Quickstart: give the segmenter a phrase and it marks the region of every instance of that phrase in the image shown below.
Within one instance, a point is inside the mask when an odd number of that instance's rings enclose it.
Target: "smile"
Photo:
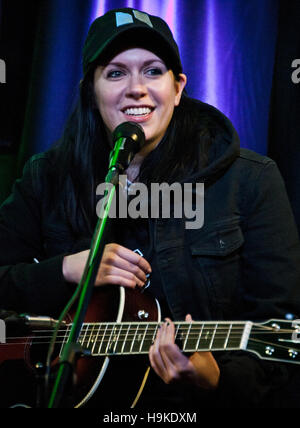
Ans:
[[[126,115],[133,116],[145,116],[149,114],[153,111],[151,108],[147,107],[136,107],[132,108],[127,108],[123,111]]]

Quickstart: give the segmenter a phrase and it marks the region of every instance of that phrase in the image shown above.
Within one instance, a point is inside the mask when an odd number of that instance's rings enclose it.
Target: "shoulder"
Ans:
[[[36,154],[29,158],[25,164],[23,170],[23,175],[21,180],[26,182],[30,182],[35,195],[40,195],[43,188],[45,191],[45,186],[49,188],[49,183],[54,180],[55,174],[55,153],[53,150],[49,150],[49,151]]]
[[[262,174],[268,171],[272,172],[273,171],[278,171],[278,168],[276,162],[267,156],[258,153],[248,149],[241,148],[235,160],[232,165],[233,169],[238,171],[244,176],[249,176],[249,175],[253,178],[258,178]]]
[[[241,162],[246,163],[244,164],[249,164],[249,166],[263,166],[269,164],[274,164],[275,166],[275,162],[270,158],[268,156],[262,155],[249,149],[243,148],[241,148],[240,151],[238,158],[240,158]]]
[[[48,151],[36,154],[30,157],[24,166],[23,174],[29,174],[33,180],[37,180],[42,178],[42,176],[46,176],[49,173],[54,173],[54,168],[57,158],[57,154],[55,150],[51,149]]]
[[[51,150],[44,152],[33,155],[27,162],[26,166],[32,169],[33,168],[37,168],[41,167],[42,168],[46,168],[50,166],[54,163],[55,157],[55,152],[54,150]]]
[[[247,194],[251,194],[254,200],[261,196],[263,199],[274,198],[275,195],[283,195],[284,199],[286,192],[285,183],[280,171],[275,161],[267,156],[259,154],[248,149],[240,149],[240,153],[233,165],[233,177],[239,181],[242,187],[245,198]]]

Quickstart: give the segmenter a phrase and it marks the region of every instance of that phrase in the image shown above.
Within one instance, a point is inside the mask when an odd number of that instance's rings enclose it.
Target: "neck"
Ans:
[[[134,157],[126,171],[127,177],[131,182],[135,181],[139,174],[140,168],[145,158],[156,148],[159,143],[155,142],[151,142],[153,143],[146,143],[140,151]]]
[[[145,157],[137,153],[131,162],[129,166],[125,172],[129,181],[134,182],[136,179],[138,177],[141,165]]]

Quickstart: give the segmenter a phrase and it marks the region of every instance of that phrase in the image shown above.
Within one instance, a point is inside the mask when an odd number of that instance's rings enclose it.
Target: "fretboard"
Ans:
[[[144,354],[148,353],[150,347],[154,342],[158,329],[161,324],[156,322],[127,322],[121,323],[87,323],[83,324],[79,338],[79,342],[83,348],[89,350],[92,356],[139,354]],[[175,341],[183,352],[207,351],[246,349],[250,333],[252,326],[252,322],[175,322]],[[63,345],[67,339],[71,326],[65,330]]]

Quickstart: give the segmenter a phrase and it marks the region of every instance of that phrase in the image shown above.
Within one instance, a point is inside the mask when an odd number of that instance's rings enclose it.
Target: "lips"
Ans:
[[[122,111],[124,114],[133,118],[140,118],[145,117],[149,115],[153,112],[154,108],[149,106],[129,106],[122,109]]]

